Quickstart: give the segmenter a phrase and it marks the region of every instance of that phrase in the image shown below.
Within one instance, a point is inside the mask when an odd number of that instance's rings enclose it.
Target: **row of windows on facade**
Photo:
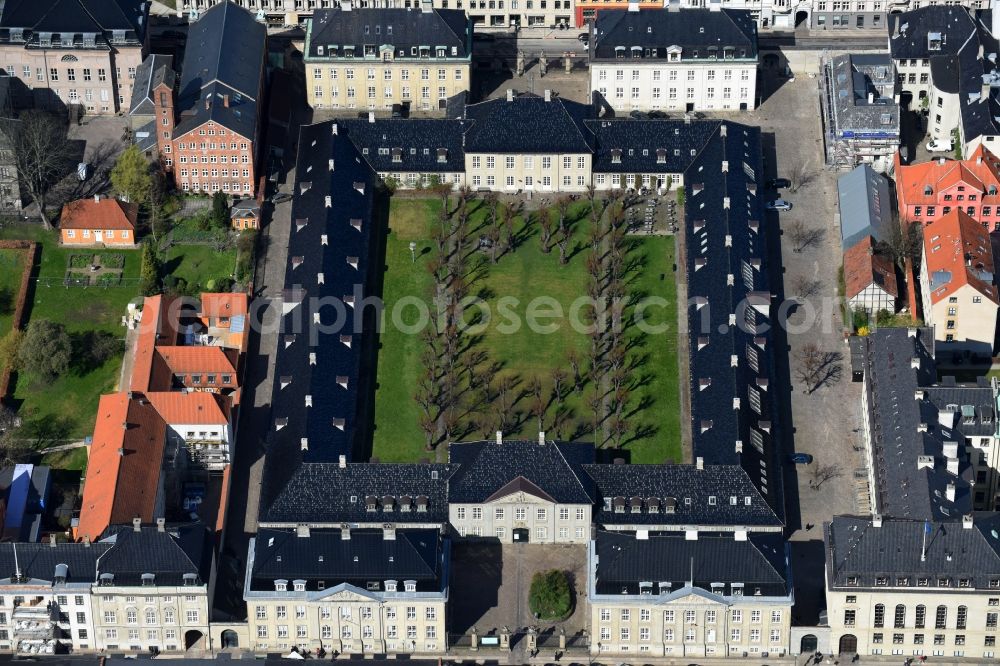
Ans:
[[[684,630],[683,641],[687,643],[698,641],[697,631],[694,627]],[[630,627],[620,627],[618,641],[625,642],[632,640],[633,634]],[[637,633],[639,642],[651,641],[651,629],[647,627],[640,627]],[[762,629],[750,629],[746,634],[749,641],[759,643],[762,639]],[[769,633],[769,642],[773,644],[780,644],[782,640],[782,630],[773,628]],[[739,628],[731,628],[729,636],[731,642],[738,643],[743,640],[743,630]],[[663,636],[663,642],[675,642],[677,634],[674,629],[664,629]],[[602,626],[599,631],[599,639],[603,641],[611,640],[611,628]]]
[[[467,3],[462,0],[441,0],[434,5],[445,9],[449,8],[462,9],[466,7],[470,9],[504,9],[506,4],[513,10],[521,9],[521,0],[471,0]],[[277,11],[283,9],[287,6],[287,0],[236,0],[237,5],[254,9],[269,9]],[[323,8],[331,8],[335,6],[334,0],[293,0],[293,5],[296,10]],[[571,0],[552,0],[553,9],[571,9]],[[207,0],[194,0],[193,5],[199,8],[207,8],[211,3]],[[407,8],[416,8],[420,6],[418,2],[406,2],[395,6]],[[524,9],[534,9],[536,4],[535,0],[524,0]],[[366,0],[362,0],[358,6],[362,8],[371,8],[377,5]],[[548,0],[538,0],[538,8],[543,9],[548,9]]]
[[[448,47],[444,46],[411,46],[409,56],[422,59],[428,59],[433,55],[438,58],[457,57],[458,51],[457,46]],[[341,46],[332,44],[316,46],[316,53],[317,57],[343,58],[352,59],[358,56],[357,47],[352,45]],[[361,58],[377,58],[381,54],[383,61],[391,62],[394,54],[392,47],[383,47],[373,44],[363,44]],[[395,57],[403,58],[407,57],[406,49],[397,49]],[[391,36],[391,26],[388,26],[389,33]],[[367,36],[369,26],[365,26]]]
[[[337,614],[343,621],[353,621],[356,615],[361,622],[374,620],[375,608],[371,606],[360,606],[355,614],[355,607],[348,605],[339,606],[339,613],[333,604],[321,604],[318,609],[320,620],[330,620]],[[255,619],[260,620],[269,620],[269,607],[265,605],[255,605]],[[438,610],[436,606],[425,606],[424,611],[424,621],[436,621],[438,617]],[[307,619],[308,610],[305,605],[296,605],[292,610],[295,620]],[[289,618],[289,608],[284,605],[278,605],[274,607],[276,620],[284,620]],[[416,620],[418,613],[417,606],[405,606],[402,612],[406,620]],[[393,606],[386,606],[382,608],[386,620],[395,620],[397,616],[397,609]],[[394,584],[397,581],[386,581]]]
[[[833,15],[831,18],[831,27],[850,27],[850,17],[847,15]],[[865,16],[855,16],[855,27],[860,28],[865,28]],[[826,25],[827,20],[827,16],[823,15],[819,15],[816,20],[817,26],[822,27]],[[873,28],[881,26],[881,15],[877,14],[872,17]]]
[[[200,175],[204,178],[216,178],[220,177],[225,178],[230,178],[230,171],[227,169],[202,169]],[[243,169],[241,172],[236,169],[232,169],[232,177],[236,178],[240,177],[249,178],[250,174],[249,169]],[[188,177],[189,173],[188,169],[182,168],[180,171],[180,177],[184,178]],[[196,169],[190,169],[190,177],[198,177],[200,172]]]
[[[184,151],[189,149],[193,151],[218,150],[226,150],[226,143],[205,142],[203,141],[199,143],[191,142],[190,144],[185,142],[178,142],[178,151]],[[231,142],[229,145],[229,150],[234,150],[249,151],[249,144],[246,142]],[[226,133],[225,130],[219,129],[219,135],[223,137]],[[209,135],[215,135],[215,130],[213,129],[207,130]],[[203,127],[198,133],[204,136],[206,131]],[[237,155],[232,155],[232,162],[236,163]],[[245,164],[248,157],[243,154],[242,159]],[[219,156],[223,158],[226,156]]]
[[[176,613],[174,609],[167,608],[163,610],[162,618],[162,622],[159,621],[157,612],[153,609],[146,609],[144,613],[145,624],[149,625],[166,624],[177,624]],[[137,609],[127,609],[125,613],[125,620],[124,624],[131,625],[137,625],[139,616]],[[118,614],[116,611],[106,610],[103,613],[103,623],[107,625],[118,624]],[[200,611],[193,609],[189,609],[185,611],[185,619],[188,624],[192,623],[197,624],[200,619]]]
[[[938,605],[935,610],[934,621],[934,629],[948,629],[948,607],[944,605]],[[894,607],[893,622],[893,628],[907,628],[907,610],[905,604],[899,604]],[[913,616],[913,628],[922,629],[926,627],[927,615],[927,607],[923,605],[916,605]],[[961,605],[956,608],[955,624],[954,628],[958,630],[968,629],[968,606]],[[886,626],[886,608],[884,604],[875,604],[872,621],[874,629]],[[985,614],[985,629],[996,629],[998,625],[998,617],[1000,613],[991,611]],[[845,626],[854,626],[857,615],[857,609],[845,609]],[[848,596],[847,603],[856,603],[851,601],[852,597]]]
[[[877,575],[874,580],[875,587],[886,587],[890,585],[890,577],[886,575]],[[951,587],[954,581],[951,577],[940,576],[935,579],[937,587]],[[907,576],[897,576],[894,581],[896,587],[911,587],[911,578]],[[915,578],[917,587],[930,587],[932,580],[929,576],[919,576]],[[972,579],[968,577],[959,577],[957,586],[961,588],[972,588]],[[848,586],[858,586],[860,581],[858,576],[850,575],[845,578]],[[991,589],[1000,589],[1000,578],[990,578],[987,585]],[[994,603],[998,599],[990,599],[990,605],[998,605]],[[957,302],[957,297],[951,297],[955,299],[948,302]]]
[[[382,582],[378,581],[370,581],[366,584],[366,588],[370,591],[378,591],[383,583],[386,592],[395,592],[399,591],[399,581],[393,580],[387,580]],[[282,579],[278,579],[274,581],[275,592],[285,592],[289,591],[288,580]],[[294,580],[292,583],[292,590],[296,592],[302,592],[306,591],[306,581],[302,580]],[[416,581],[411,580],[407,580],[403,582],[403,591],[408,592],[417,592]],[[324,590],[326,586],[325,581],[321,580],[316,582],[318,590]],[[426,511],[426,502],[418,506],[418,511],[422,512]],[[355,556],[353,561],[358,562],[360,557]],[[322,561],[322,555],[319,560]]]
[[[675,624],[679,619],[683,619],[684,624],[698,624],[698,610],[688,609],[681,612],[671,609],[662,611],[663,625]],[[759,609],[752,609],[746,614],[751,624],[760,624],[764,617],[764,612]],[[744,618],[744,609],[729,609],[729,620],[733,623],[742,623]],[[718,615],[716,610],[705,610],[703,614],[703,624],[716,624]],[[779,609],[772,609],[769,616],[771,623],[777,624],[783,622],[783,611]],[[620,622],[630,622],[633,615],[633,609],[623,608],[618,611]],[[652,622],[652,611],[648,609],[639,609],[637,616],[640,622]],[[602,608],[599,613],[600,622],[610,622],[612,618],[612,609]]]
[[[320,85],[314,88],[314,99],[321,99],[327,96],[324,90]],[[404,86],[401,90],[401,98],[405,100],[412,99],[411,88]],[[377,99],[377,88],[374,86],[369,86],[366,91],[368,99]],[[353,87],[347,87],[345,92],[346,98],[357,98],[357,90]],[[421,88],[420,95],[422,99],[430,99],[430,87],[425,86]],[[440,86],[437,91],[439,99],[444,99],[448,97],[448,92],[446,87]],[[394,98],[394,89],[390,86],[386,86],[383,93],[385,98]],[[330,92],[329,96],[335,99],[340,97],[340,90],[334,87]]]
[[[472,187],[482,187],[484,183],[486,187],[495,187],[497,183],[496,177],[492,175],[485,176],[485,181],[482,176],[478,175],[472,175]],[[549,176],[542,176],[539,180],[540,186],[544,189],[550,189],[552,186],[552,178]],[[562,187],[573,187],[573,177],[565,174],[562,178]],[[533,188],[535,185],[535,180],[533,176],[524,176],[524,188]],[[515,188],[515,176],[507,176],[505,180],[505,184],[507,188]],[[584,187],[586,184],[586,178],[583,174],[576,177],[576,187]]]
[[[614,187],[633,187],[640,181],[643,187],[650,187],[654,177],[658,180],[657,186],[663,186],[668,178],[672,186],[680,183],[681,174],[657,175],[643,174],[639,176],[633,173],[625,174],[594,174],[594,183],[598,186],[603,186],[610,183]],[[382,179],[390,178],[397,183],[405,183],[410,186],[416,186],[418,182],[428,185],[433,174],[424,174],[408,173],[404,176],[398,173],[390,174],[382,173]],[[447,174],[437,174],[441,182],[461,183],[462,173],[452,173],[450,179]],[[506,176],[504,181],[507,188],[512,189],[517,188],[515,176]],[[552,179],[548,176],[543,176],[539,181],[541,188],[552,188]],[[535,178],[529,175],[524,177],[523,187],[532,188],[535,184]],[[481,186],[484,181],[481,175],[472,175],[472,186]],[[487,176],[485,180],[486,184],[491,187],[496,186],[496,176]],[[584,187],[586,183],[586,177],[581,175],[576,178],[577,186]],[[572,186],[572,176],[563,176],[562,182],[564,186]]]
[[[30,32],[32,37],[37,35],[39,44],[43,46],[59,46],[65,48],[71,48],[75,46],[81,46],[87,48],[95,47],[98,34],[104,35],[104,33],[61,33],[46,31],[35,32],[24,28],[9,28],[9,39],[13,42],[22,42],[27,41],[31,38],[25,34]],[[121,44],[126,42],[128,37],[128,31],[115,29],[110,31],[111,35],[110,42],[114,44]]]
[[[112,230],[94,230],[95,235],[98,234],[102,234],[104,238],[109,239],[115,238],[115,230]],[[119,230],[119,237],[124,240],[130,238],[130,232],[127,230]],[[72,229],[66,229],[66,238],[76,238],[76,230]],[[87,229],[82,229],[82,238],[90,238],[91,234],[91,230]]]
[[[73,82],[77,81],[77,70],[73,66],[65,69],[66,81]],[[49,82],[56,82],[60,81],[60,69],[55,67],[49,67]],[[22,65],[22,78],[27,81],[31,81],[32,69],[30,65]],[[82,81],[88,82],[93,80],[92,68],[82,68]],[[43,67],[35,67],[35,79],[39,82],[45,82],[45,72]],[[102,82],[107,82],[107,70],[103,68],[97,68],[97,81]],[[8,64],[5,69],[6,76],[17,77],[17,70],[15,66]],[[128,80],[134,80],[136,75],[136,67],[128,67]],[[121,79],[121,69],[116,67],[116,77]]]
[[[630,99],[638,99],[641,97],[642,87],[635,86],[630,88]],[[622,87],[615,87],[614,99],[625,99],[625,89]],[[662,99],[662,89],[658,87],[653,87],[651,94],[651,99]],[[732,99],[732,88],[728,87],[723,87],[721,99]],[[705,97],[708,99],[714,99],[716,95],[716,89],[712,87],[705,88]],[[668,88],[667,99],[678,99],[678,90],[675,88]],[[696,99],[696,88],[686,88],[686,99]],[[750,96],[748,88],[740,88],[740,99],[746,99]],[[607,98],[609,90],[605,87],[600,87],[599,91],[602,96]]]
[[[964,210],[968,216],[975,218],[980,217],[989,217],[993,216],[993,208],[990,206],[982,206],[978,215],[977,215],[975,206],[966,206]],[[927,206],[925,216],[922,206],[914,206],[912,210],[914,217],[936,217],[937,211],[936,206]],[[948,206],[942,206],[942,215],[946,215],[952,211],[952,207]],[[983,226],[988,228],[988,222],[983,222]],[[1000,217],[1000,208],[996,212]],[[957,209],[962,210],[962,206]]]
[[[515,507],[513,511],[514,520],[519,521],[527,520],[528,509],[524,507]],[[570,521],[570,508],[561,506],[556,512],[559,521]],[[483,520],[483,507],[471,507],[468,512],[472,520]],[[547,508],[536,508],[534,518],[538,521],[547,521],[549,513]],[[506,507],[494,507],[494,520],[500,521],[506,519]],[[581,521],[586,519],[586,510],[581,507],[574,510],[575,520]],[[466,520],[466,507],[456,507],[456,520]]]
[[[659,513],[662,505],[664,513],[671,514],[676,512],[677,498],[670,497],[660,498],[654,497],[644,498],[636,496],[627,499],[623,496],[616,497],[605,497],[603,502],[604,510],[619,513],[625,513],[627,506],[630,513],[641,513],[644,506],[648,513]],[[740,504],[738,496],[729,496],[728,502],[730,506],[736,506]],[[718,506],[718,496],[710,495],[707,501],[710,506]],[[746,506],[752,506],[752,496],[744,496],[742,503]],[[692,497],[686,497],[682,500],[685,506],[691,506],[693,502]]]
[[[496,168],[497,160],[496,156],[486,156],[475,155],[471,156],[471,169],[482,169],[484,162],[487,170],[492,170]],[[578,170],[586,170],[589,162],[585,156],[562,156],[562,169],[567,170],[573,168],[574,161]],[[552,169],[553,160],[552,156],[541,156],[540,161],[542,171]],[[534,156],[523,156],[523,169],[528,170],[534,169],[535,160]],[[516,157],[507,155],[504,159],[504,166],[508,169],[514,169],[516,164]]]
[[[177,630],[173,629],[163,629],[163,639],[169,643],[165,647],[169,651],[177,650],[177,645],[168,642],[177,640]],[[146,640],[159,642],[159,629],[146,629]],[[116,640],[120,637],[117,629],[104,629],[105,638],[109,640]],[[140,630],[136,629],[128,629],[126,635],[128,640],[135,641],[140,640]],[[78,628],[76,632],[77,639],[82,641],[89,639],[89,631],[84,628]],[[8,640],[8,635],[6,630],[0,630],[0,640]],[[108,645],[108,649],[118,649],[117,645]],[[89,646],[85,644],[78,646],[82,649],[88,649]],[[132,651],[142,649],[138,646],[131,646]]]
[[[183,181],[181,185],[182,190],[186,192],[190,191],[199,192],[207,192],[229,191],[236,192],[241,190],[240,183],[232,183],[232,187],[228,181],[220,184],[219,182],[205,183]],[[242,192],[252,192],[252,186],[248,181],[242,184]]]
[[[615,55],[616,59],[624,59],[628,56],[634,59],[647,58],[651,57],[660,58],[666,57],[669,62],[679,62],[690,59],[702,59],[700,49],[693,49],[689,52],[684,52],[680,50],[667,47],[649,47],[645,48],[638,46],[627,47],[622,45],[614,46]],[[722,48],[723,54],[721,59],[732,60],[736,58],[737,48],[726,46]],[[719,60],[719,48],[711,45],[706,51],[705,60]],[[747,58],[747,52],[744,47],[738,50],[740,58]],[[700,30],[704,34],[704,27]]]
[[[467,526],[463,525],[458,527],[459,535],[463,537],[480,537],[484,536],[482,527],[478,526]],[[535,539],[548,539],[548,528],[544,527],[535,527]],[[493,536],[498,539],[504,540],[507,535],[507,529],[504,527],[495,527]],[[574,528],[574,538],[579,540],[585,538],[585,528],[581,527]],[[569,539],[569,528],[558,528],[557,534],[559,539]]]
[[[899,633],[892,633],[892,643],[898,645],[907,643],[905,634]],[[947,645],[945,634],[933,634],[933,644],[940,646]],[[886,641],[883,633],[877,632],[872,634],[872,644],[882,644]],[[915,645],[921,645],[925,644],[925,634],[913,634],[911,643]],[[967,640],[965,635],[954,635],[953,645],[958,646],[963,646],[967,644]],[[996,636],[985,636],[983,645],[986,647],[992,647],[996,646]]]
[[[374,629],[371,625],[362,626],[356,636],[355,628],[349,625],[341,625],[339,635],[340,640],[357,638],[366,639],[374,639],[375,635]],[[396,639],[401,638],[398,625],[385,625],[385,639]],[[308,625],[295,625],[295,637],[301,639],[311,638]],[[334,628],[330,625],[320,625],[320,639],[334,639]],[[289,625],[277,625],[275,634],[277,639],[285,639],[290,638]],[[418,627],[414,625],[404,625],[405,637],[412,640],[418,638]],[[432,625],[424,627],[424,639],[436,639],[438,635],[437,627]],[[258,639],[266,640],[270,638],[268,627],[264,625],[258,625],[256,635]]]
[[[662,80],[663,71],[667,71],[667,81],[674,81],[678,80],[678,70],[673,69],[669,70],[658,70],[652,70],[652,81],[658,81]],[[717,70],[704,70],[705,80],[710,81],[716,80]],[[630,73],[630,80],[635,81],[639,81],[643,70],[632,69]],[[598,81],[607,81],[609,70],[601,68],[598,72]],[[625,81],[625,70],[618,68],[615,72],[615,81]],[[695,82],[698,71],[691,69],[686,72],[686,80]],[[722,80],[733,80],[733,70],[726,69],[722,71]],[[746,69],[739,70],[740,76],[740,80],[749,81],[750,70]]]
[[[384,68],[382,72],[382,80],[387,81],[393,80],[394,72],[393,68]],[[338,80],[340,69],[331,66],[327,71],[330,80]],[[398,78],[402,81],[410,81],[410,69],[400,69]],[[345,80],[355,80],[355,70],[352,68],[343,69]],[[437,71],[437,80],[444,81],[448,79],[447,74],[448,70],[440,67]],[[318,67],[313,69],[313,79],[322,81],[324,69]],[[366,74],[367,80],[377,80],[377,70],[373,68],[368,68]],[[430,69],[420,69],[420,80],[426,81],[430,80]],[[454,68],[454,80],[459,81],[463,79],[463,68]]]

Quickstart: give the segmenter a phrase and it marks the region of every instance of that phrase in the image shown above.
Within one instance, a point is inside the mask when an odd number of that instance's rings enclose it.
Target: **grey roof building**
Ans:
[[[958,523],[930,523],[920,520],[839,516],[824,525],[824,540],[827,557],[827,584],[830,589],[891,587],[940,587],[939,578],[947,577],[949,587],[997,591],[1000,587],[1000,515],[993,513],[979,513]]]
[[[867,411],[864,424],[867,440],[869,486],[873,513],[899,519],[944,521],[957,520],[972,511],[971,472],[964,444],[952,431],[956,424],[952,410],[939,410],[924,388],[934,383],[936,376],[933,360],[933,335],[930,329],[881,328],[864,337],[864,374]],[[940,399],[947,394],[930,391]]]
[[[673,54],[678,54],[677,62],[720,60],[755,60],[757,56],[757,34],[756,25],[749,11],[728,9],[712,10],[701,8],[685,8],[677,10],[619,11],[599,11],[594,27],[594,40],[589,51],[591,61],[614,60],[630,58],[673,60]]]
[[[59,543],[54,546],[49,543],[29,543],[1,542],[0,547],[0,585],[17,584],[19,580],[24,583],[47,583],[51,585],[78,584],[88,586],[96,581],[97,562],[112,546],[107,543]]]
[[[151,54],[146,57],[137,69],[132,91],[132,96],[128,114],[133,142],[143,151],[155,149],[157,145],[156,108],[157,102],[154,98],[154,90],[161,85],[173,91],[177,86],[177,78],[173,66],[173,56]]]
[[[828,164],[839,168],[850,169],[861,163],[877,163],[882,171],[887,167],[899,145],[900,133],[900,121],[899,108],[895,101],[896,72],[892,59],[885,55],[842,54],[825,63],[823,70],[826,93],[824,99],[826,127],[825,139]]]
[[[12,0],[5,3],[0,14],[0,43],[20,43],[26,48],[47,48],[54,45],[75,48],[89,48],[110,51],[121,45],[139,45],[144,43],[149,6],[145,0],[107,0],[100,2],[86,2],[82,0]],[[53,42],[54,37],[60,38],[60,42]]]
[[[869,236],[873,237],[876,241],[888,241],[889,226],[894,224],[894,209],[888,179],[874,170],[868,164],[862,164],[840,177],[837,182],[841,232],[842,236],[842,249],[846,251]]]
[[[780,534],[769,535],[757,534],[744,538],[736,538],[731,534],[698,534],[696,539],[689,539],[679,533],[639,535],[615,532],[598,531],[591,545],[590,597],[657,595],[668,598],[698,591],[722,597],[788,597],[792,596],[790,563],[785,542]]]
[[[585,129],[584,121],[592,115],[592,107],[558,97],[547,98],[529,93],[499,98],[465,106],[464,117],[469,123],[464,135],[464,148],[467,153],[483,153],[556,154],[589,153],[592,149],[592,134]]]
[[[464,10],[429,8],[425,11],[415,11],[409,8],[392,8],[384,7],[354,8],[345,4],[340,7],[314,10],[306,40],[305,59],[310,62],[334,61],[340,59],[382,58],[386,53],[394,60],[412,60],[426,62],[437,62],[437,58],[471,60],[471,24]]]
[[[143,577],[153,573],[156,586],[207,586],[214,566],[214,554],[210,539],[210,533],[205,525],[197,523],[167,527],[160,522],[157,526],[145,526],[137,524],[129,526],[112,526],[100,543],[113,546],[97,561],[97,577],[99,584],[113,584],[117,586],[139,586],[146,584]]]

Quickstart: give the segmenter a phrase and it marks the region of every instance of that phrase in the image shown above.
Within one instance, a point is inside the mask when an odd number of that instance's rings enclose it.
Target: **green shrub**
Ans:
[[[565,573],[559,570],[550,570],[534,574],[530,588],[529,597],[529,609],[541,620],[553,620],[563,618],[569,615],[572,610],[573,602],[568,579]]]

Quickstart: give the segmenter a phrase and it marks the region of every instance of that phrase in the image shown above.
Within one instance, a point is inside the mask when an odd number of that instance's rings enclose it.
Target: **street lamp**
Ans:
[[[411,253],[411,260],[414,264],[415,262],[415,252],[417,244],[415,242],[411,241],[409,244],[409,249]]]

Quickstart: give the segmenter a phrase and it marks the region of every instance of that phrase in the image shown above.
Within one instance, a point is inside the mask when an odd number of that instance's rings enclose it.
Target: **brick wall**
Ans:
[[[35,241],[12,240],[0,241],[0,249],[17,249],[24,250],[26,254],[26,259],[16,300],[12,325],[13,329],[23,329],[26,323],[27,301],[31,276],[38,254],[38,245]],[[12,372],[8,366],[0,370],[0,402],[9,398],[13,387],[11,386]]]

